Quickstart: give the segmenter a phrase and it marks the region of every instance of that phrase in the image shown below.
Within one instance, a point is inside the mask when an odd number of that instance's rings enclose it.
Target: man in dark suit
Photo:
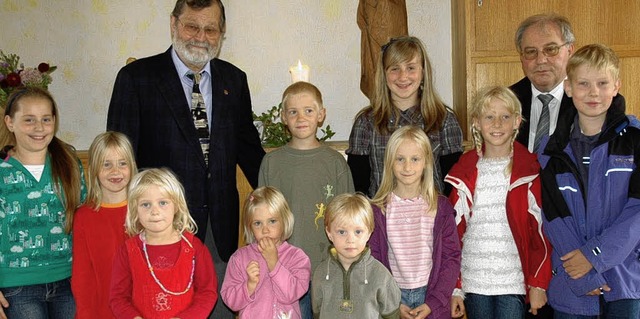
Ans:
[[[525,19],[518,28],[515,37],[516,48],[520,54],[521,64],[525,77],[510,87],[518,97],[522,105],[522,117],[526,120],[522,122],[517,140],[534,153],[534,141],[543,105],[537,95],[550,93],[553,97],[549,104],[549,135],[553,133],[557,124],[566,122],[562,118],[570,116],[572,105],[571,99],[564,92],[564,81],[566,77],[566,65],[574,50],[575,38],[569,21],[564,17],[554,14],[538,14]]]
[[[257,130],[253,124],[251,103],[246,74],[232,64],[216,58],[225,32],[225,20],[224,7],[220,0],[178,0],[171,16],[171,29],[172,47],[158,55],[141,59],[127,65],[120,70],[116,79],[108,113],[107,129],[125,133],[131,139],[138,165],[141,169],[153,167],[168,167],[178,175],[185,188],[189,209],[199,228],[197,235],[204,242],[209,222],[215,247],[212,251],[219,283],[222,283],[227,262],[232,253],[238,248],[239,198],[236,185],[236,163],[240,166],[251,185],[256,188],[259,168],[264,153]],[[209,154],[206,162],[191,111],[193,84],[193,73],[201,73],[199,84],[206,109],[209,128]],[[234,318],[219,299],[213,314],[215,318]]]
[[[525,77],[510,87],[517,96],[522,105],[522,115],[523,119],[519,133],[516,139],[532,152],[539,152],[533,147],[543,106],[543,102],[537,96],[547,94],[554,96],[548,104],[549,111],[549,126],[547,135],[551,135],[558,125],[570,125],[574,108],[571,100],[564,92],[564,81],[566,77],[566,66],[570,57],[573,53],[575,39],[570,22],[565,17],[552,13],[533,15],[522,21],[516,32],[515,39],[515,44],[520,56],[521,64]],[[553,318],[553,310],[548,304],[535,311],[537,315],[533,315],[531,310],[527,312],[527,318],[542,318],[549,319]]]

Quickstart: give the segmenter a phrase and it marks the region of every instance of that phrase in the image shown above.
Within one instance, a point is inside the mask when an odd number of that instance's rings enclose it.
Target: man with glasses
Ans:
[[[564,81],[566,77],[566,65],[574,50],[575,39],[570,22],[564,17],[553,13],[534,15],[524,20],[517,29],[515,37],[515,43],[520,56],[521,64],[525,77],[510,87],[518,97],[522,105],[523,119],[517,141],[528,147],[529,151],[534,152],[542,151],[536,149],[541,138],[552,134],[558,124],[565,121],[561,120],[566,116],[570,116],[571,100],[564,93]]]
[[[237,248],[238,239],[239,203],[236,181],[236,163],[240,166],[251,185],[256,188],[260,164],[264,154],[257,130],[253,124],[251,103],[246,74],[231,64],[217,58],[226,29],[224,7],[220,0],[178,0],[170,17],[172,46],[163,53],[135,61],[122,68],[117,76],[108,112],[107,129],[125,133],[131,140],[139,168],[168,167],[177,174],[184,186],[190,212],[198,226],[198,236],[204,243],[209,224],[214,241],[209,240],[218,278],[218,287],[222,283],[228,259]],[[219,298],[212,316],[216,318],[235,318]]]

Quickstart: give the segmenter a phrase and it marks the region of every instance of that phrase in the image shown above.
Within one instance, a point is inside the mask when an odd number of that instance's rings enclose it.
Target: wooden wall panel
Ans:
[[[591,43],[602,43],[613,48],[622,59],[622,76],[623,82],[622,93],[627,99],[627,112],[640,117],[640,93],[635,93],[640,81],[636,76],[640,70],[640,35],[635,24],[640,20],[640,1],[608,0],[452,0],[453,86],[453,103],[464,132],[467,133],[467,106],[471,101],[478,89],[486,85],[494,84],[511,85],[524,76],[520,64],[514,40],[516,30],[521,21],[534,14],[546,12],[555,12],[565,16],[571,21],[576,38],[576,48]]]

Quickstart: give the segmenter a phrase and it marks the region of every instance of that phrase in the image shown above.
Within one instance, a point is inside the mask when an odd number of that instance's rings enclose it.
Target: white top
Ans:
[[[42,165],[23,165],[39,183],[40,180],[44,169],[44,164],[40,164]]]
[[[386,214],[387,230],[387,235],[389,243],[389,251],[388,255],[391,272],[399,287],[403,289],[413,289],[422,287],[427,285],[432,266],[433,242],[433,231],[435,216],[426,215],[430,205],[421,196],[411,199],[403,199],[392,193],[391,201],[387,206]]]
[[[557,125],[561,102],[564,95],[564,80],[550,92],[542,92],[538,90],[531,84],[532,91],[531,112],[529,120],[530,124],[529,133],[529,140],[528,149],[532,153],[538,124],[542,110],[542,103],[538,97],[541,94],[551,94],[554,98],[549,104],[549,116],[550,120],[549,125],[549,134],[553,134]]]
[[[462,290],[466,293],[473,293],[485,295],[520,294],[525,294],[524,276],[519,255],[506,215],[506,198],[510,177],[504,174],[505,168],[509,162],[508,158],[489,159],[481,158],[477,164],[478,174],[471,217],[467,222],[467,228],[462,240],[463,244],[461,268]]]

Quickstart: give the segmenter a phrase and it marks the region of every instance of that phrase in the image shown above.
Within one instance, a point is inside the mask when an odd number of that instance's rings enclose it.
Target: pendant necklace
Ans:
[[[144,254],[147,264],[149,270],[152,277],[158,286],[166,293],[176,296],[182,295],[187,293],[190,289],[193,283],[194,274],[195,270],[195,253],[192,259],[192,266],[189,283],[184,291],[178,292],[171,291],[166,288],[160,281],[155,274],[148,255],[146,243],[146,237],[144,233],[140,234],[140,238],[143,244],[143,250]],[[183,234],[181,234],[181,238],[193,249],[193,245],[185,238]]]

